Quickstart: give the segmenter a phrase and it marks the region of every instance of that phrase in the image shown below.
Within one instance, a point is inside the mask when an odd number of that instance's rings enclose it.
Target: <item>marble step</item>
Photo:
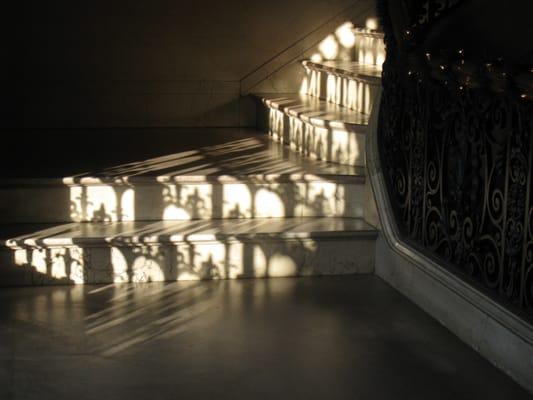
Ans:
[[[353,110],[365,114],[370,114],[372,105],[377,94],[381,83],[381,68],[374,65],[367,65],[352,61],[327,61],[315,62],[308,60],[303,60],[302,64],[306,72],[306,76],[302,84],[301,92]]]
[[[273,140],[286,144],[294,151],[311,158],[344,165],[364,167],[365,163],[365,137],[368,121],[368,116],[309,95],[301,94],[260,94],[261,107],[259,107],[258,120],[260,128],[268,131]]]
[[[12,178],[0,178],[0,222],[5,223],[98,222],[157,220],[179,220],[225,218],[258,218],[324,216],[333,217],[364,217],[365,169],[307,160],[278,143],[274,143],[263,133],[245,130],[238,136],[209,135],[201,138],[202,146],[144,159],[139,151],[138,160],[81,173],[74,173],[53,177],[44,177],[35,172],[36,177]],[[179,139],[185,142],[187,138],[184,132]],[[209,146],[210,139],[217,143]]]
[[[3,285],[38,285],[42,284],[136,282],[295,276],[372,273],[374,265],[374,245],[377,231],[361,219],[351,218],[314,218],[284,218],[245,220],[217,220],[138,222],[43,224],[21,224],[0,226],[0,279]]]
[[[370,65],[374,65],[381,68],[385,58],[386,51],[384,41],[384,33],[364,28],[354,28],[353,33],[355,37],[354,52],[354,60],[362,64]]]

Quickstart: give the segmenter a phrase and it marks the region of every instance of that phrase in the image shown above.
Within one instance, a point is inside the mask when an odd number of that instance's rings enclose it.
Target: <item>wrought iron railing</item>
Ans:
[[[395,40],[385,12],[383,24],[388,55],[383,68],[383,91],[379,119],[378,139],[382,170],[397,224],[405,240],[472,284],[526,318],[533,316],[533,197],[531,180],[533,169],[533,71],[526,66],[516,66],[509,70],[503,61],[469,60],[462,49],[434,54],[422,52],[413,46],[399,46]]]

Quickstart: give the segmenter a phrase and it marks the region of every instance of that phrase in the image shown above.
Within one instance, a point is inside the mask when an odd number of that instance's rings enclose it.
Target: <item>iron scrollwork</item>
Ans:
[[[378,138],[384,176],[397,221],[403,235],[418,248],[439,259],[452,270],[507,304],[511,303],[529,314],[533,314],[533,197],[531,191],[531,183],[533,148],[533,103],[505,93],[496,93],[475,89],[457,92],[447,87],[442,82],[404,77],[402,68],[394,68],[394,59],[389,58],[384,65],[382,103],[380,109]]]

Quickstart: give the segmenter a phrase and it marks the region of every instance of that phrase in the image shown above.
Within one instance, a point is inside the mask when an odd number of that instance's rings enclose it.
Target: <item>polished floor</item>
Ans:
[[[345,277],[224,281],[95,286],[76,286],[0,289],[0,399],[311,399],[522,399],[531,398],[521,388],[422,311],[377,277],[364,275]]]

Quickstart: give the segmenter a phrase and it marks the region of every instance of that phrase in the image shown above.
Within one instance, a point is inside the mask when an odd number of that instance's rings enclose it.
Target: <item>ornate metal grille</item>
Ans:
[[[405,58],[389,52],[393,45],[389,47],[383,74],[383,95],[380,109],[378,138],[382,167],[391,203],[402,235],[411,243],[426,253],[438,259],[451,270],[473,284],[481,287],[502,303],[509,305],[519,314],[528,318],[533,315],[533,198],[531,181],[533,168],[533,103],[508,89],[499,93],[483,88],[450,88],[449,82],[412,73],[406,65]]]

